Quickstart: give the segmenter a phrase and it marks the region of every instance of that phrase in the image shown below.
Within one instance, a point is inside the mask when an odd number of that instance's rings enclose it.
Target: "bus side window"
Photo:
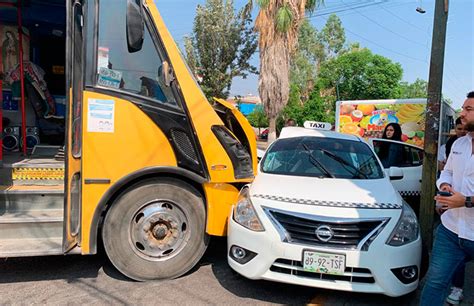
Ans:
[[[145,26],[144,40],[142,50],[132,53],[128,51],[127,41],[124,36],[126,32],[126,0],[100,0],[100,7],[99,33],[98,37],[99,41],[98,64],[98,71],[97,85],[123,91],[129,92],[150,98],[159,103],[174,107],[178,107],[176,100],[170,87],[163,84],[159,76],[160,70],[162,66],[163,59],[153,41],[149,29]]]

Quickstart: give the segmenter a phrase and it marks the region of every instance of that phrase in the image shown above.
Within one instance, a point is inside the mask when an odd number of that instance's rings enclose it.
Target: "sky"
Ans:
[[[325,0],[325,4],[308,17],[312,24],[320,31],[331,13],[335,13],[339,16],[346,31],[347,42],[359,42],[361,46],[369,48],[372,52],[389,58],[393,61],[400,63],[404,71],[403,80],[411,83],[418,78],[428,80],[434,10],[434,0]],[[457,109],[461,107],[467,92],[474,90],[474,0],[455,0],[450,2],[445,53],[443,84],[443,95],[453,101],[453,107]],[[204,4],[206,0],[154,0],[167,26],[177,43],[182,47],[183,37],[192,33],[193,23],[197,4]],[[251,75],[246,80],[238,78],[233,80],[231,95],[258,95],[258,76]],[[248,0],[234,0],[234,6],[239,10]],[[252,60],[252,64],[258,67],[259,62],[257,53]],[[421,14],[415,11],[417,7],[423,8],[427,13]],[[258,12],[255,8],[254,16]]]

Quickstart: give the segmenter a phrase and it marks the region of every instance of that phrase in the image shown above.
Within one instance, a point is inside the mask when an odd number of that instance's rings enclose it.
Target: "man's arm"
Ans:
[[[437,186],[439,190],[453,192],[453,190],[451,190],[453,175],[453,156],[454,155],[450,154],[446,163],[444,166],[444,168],[441,172],[439,179],[437,181]]]

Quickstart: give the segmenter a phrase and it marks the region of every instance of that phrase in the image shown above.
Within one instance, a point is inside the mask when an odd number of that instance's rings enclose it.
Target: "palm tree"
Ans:
[[[289,94],[289,85],[290,57],[295,50],[297,45],[299,28],[305,17],[305,11],[312,11],[324,2],[324,0],[255,0],[260,8],[258,16],[255,23],[255,27],[259,34],[260,63],[259,86],[259,93],[269,120],[269,141],[276,139],[276,120],[280,112],[288,102]]]

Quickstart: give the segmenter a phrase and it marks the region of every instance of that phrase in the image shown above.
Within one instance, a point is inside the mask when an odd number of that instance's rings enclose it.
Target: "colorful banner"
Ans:
[[[411,104],[405,103],[383,104],[371,104],[356,103],[352,104],[341,104],[340,108],[339,127],[339,131],[343,133],[357,135],[366,139],[371,138],[381,138],[386,125],[393,122],[400,124],[402,131],[402,141],[411,144],[423,147],[424,141],[425,114],[426,104]]]

